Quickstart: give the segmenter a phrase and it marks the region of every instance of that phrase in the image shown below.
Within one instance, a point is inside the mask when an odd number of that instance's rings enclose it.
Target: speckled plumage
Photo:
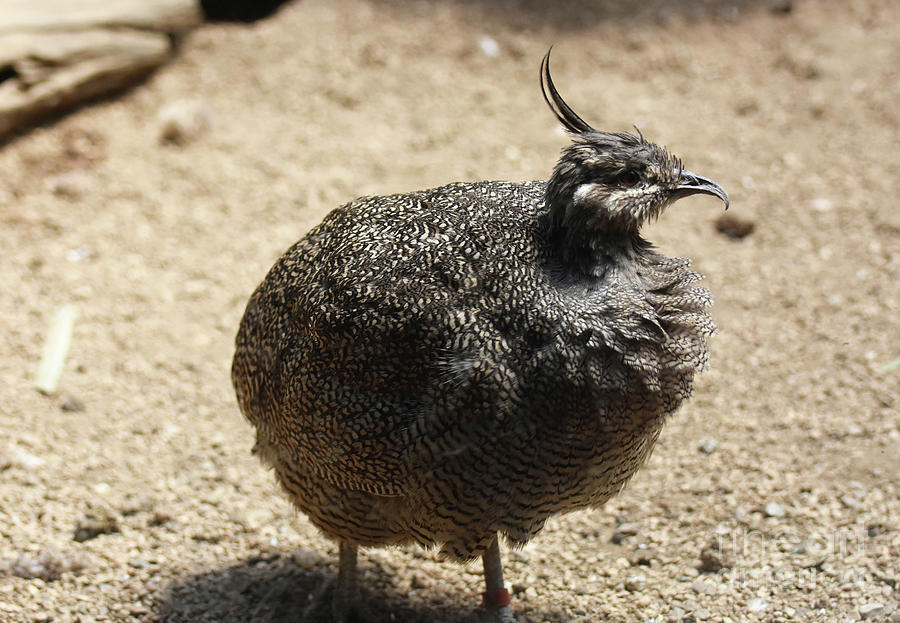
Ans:
[[[499,533],[516,545],[533,538],[551,515],[599,505],[618,492],[648,456],[665,421],[691,393],[694,375],[707,364],[707,339],[715,329],[707,310],[711,298],[685,260],[664,258],[639,236],[638,227],[678,197],[699,192],[721,195],[660,148],[635,135],[598,133],[557,102],[554,110],[576,139],[565,151],[550,181],[460,183],[415,193],[359,199],[334,211],[280,258],[250,300],[238,334],[232,374],[242,412],[257,428],[257,452],[273,469],[293,502],[328,536],[352,545],[437,544],[448,557],[462,561],[483,554]]]

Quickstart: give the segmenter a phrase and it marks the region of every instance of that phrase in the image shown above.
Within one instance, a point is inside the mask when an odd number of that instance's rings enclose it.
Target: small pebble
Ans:
[[[699,571],[706,573],[715,573],[730,565],[726,560],[724,555],[720,550],[717,544],[714,542],[701,551],[700,556],[700,563]]]
[[[698,620],[706,620],[710,619],[712,615],[709,610],[703,608],[699,608],[693,612],[693,616]]]
[[[831,211],[833,208],[833,203],[831,199],[825,198],[817,198],[810,201],[810,206],[814,211],[822,213]]]
[[[68,261],[74,263],[90,261],[94,257],[95,253],[94,249],[89,245],[81,245],[81,246],[67,250],[65,256]]]
[[[500,47],[498,42],[494,38],[485,35],[480,37],[478,41],[482,53],[491,58],[495,58],[499,56],[500,52]]]
[[[51,547],[42,552],[35,558],[25,555],[21,555],[11,562],[0,565],[6,568],[10,574],[26,579],[39,579],[49,582],[59,579],[63,573],[71,571],[75,572],[83,570],[86,566],[85,560],[79,556],[64,555]]]
[[[642,33],[635,31],[628,31],[625,36],[625,43],[628,49],[634,51],[638,51],[643,50],[646,46],[646,38]]]
[[[127,606],[128,613],[135,616],[149,614],[151,610],[143,604],[139,603],[134,603]]]
[[[94,184],[93,179],[90,175],[82,171],[75,170],[62,173],[53,176],[48,179],[48,183],[51,191],[56,196],[71,200],[77,200],[86,196],[92,189]]]
[[[793,0],[775,0],[770,6],[770,10],[772,13],[784,15],[791,13],[793,9]]]
[[[199,100],[181,99],[172,102],[161,109],[158,115],[160,142],[178,145],[184,145],[198,138],[213,127],[214,121],[214,116],[210,107],[204,102]]]
[[[759,110],[759,104],[757,100],[753,99],[744,99],[738,101],[735,107],[737,114],[741,116],[748,116],[758,112]]]
[[[63,132],[60,141],[66,161],[84,166],[94,164],[106,158],[106,138],[102,133],[84,128],[77,127]]]
[[[843,506],[848,509],[853,510],[859,510],[863,504],[854,496],[850,494],[846,494],[841,496],[840,500]]]
[[[70,394],[66,396],[60,406],[61,410],[67,412],[80,412],[84,411],[84,403],[78,398]]]
[[[696,593],[708,595],[714,595],[718,592],[716,586],[709,582],[707,582],[701,579],[698,579],[693,582],[691,586]]]
[[[292,557],[294,562],[303,569],[309,570],[316,566],[320,561],[320,556],[314,551],[301,549],[293,553]]]
[[[766,504],[764,508],[764,512],[767,517],[776,518],[781,518],[785,516],[785,510],[782,505],[776,502],[771,502]]]
[[[821,554],[817,556],[812,556],[806,559],[801,565],[802,568],[811,569],[821,569],[825,562],[827,561],[828,557],[826,554]]]
[[[639,531],[639,524],[626,522],[619,525],[612,535],[611,540],[612,544],[620,544],[628,537],[637,535]]]
[[[42,458],[23,450],[18,450],[18,456],[15,462],[23,469],[27,471],[32,471],[44,465],[45,460]]]
[[[153,527],[166,526],[174,530],[180,526],[180,523],[176,521],[168,512],[158,510],[153,512],[147,523],[148,527]]]
[[[755,228],[754,222],[744,219],[739,218],[732,214],[724,214],[716,220],[716,227],[718,232],[727,237],[733,239],[741,239],[747,236],[753,232]]]
[[[885,607],[882,603],[872,603],[864,604],[858,608],[859,613],[863,620],[871,619],[879,616],[884,613]]]
[[[625,589],[632,592],[642,591],[646,587],[647,579],[645,575],[641,574],[635,574],[627,577],[624,584]]]
[[[752,612],[761,612],[767,609],[768,603],[766,599],[760,598],[754,598],[749,600],[747,604],[748,609]]]
[[[117,519],[109,510],[102,508],[98,508],[93,510],[78,522],[74,532],[73,539],[78,542],[83,542],[97,537],[103,534],[117,533],[120,531]]]
[[[152,511],[155,505],[155,501],[154,497],[148,494],[133,494],[126,497],[119,510],[123,516],[129,516],[141,513],[148,513]]]
[[[701,452],[705,454],[710,454],[714,452],[717,448],[719,444],[716,439],[709,438],[701,441],[698,447]]]
[[[867,534],[870,538],[874,538],[886,533],[888,531],[883,524],[879,523],[874,523],[867,526]]]
[[[650,566],[652,561],[659,555],[655,549],[647,547],[639,547],[633,551],[629,557],[629,560],[632,565]]]
[[[683,569],[682,576],[687,577],[691,580],[695,579],[701,574],[696,568],[692,567],[687,567]]]

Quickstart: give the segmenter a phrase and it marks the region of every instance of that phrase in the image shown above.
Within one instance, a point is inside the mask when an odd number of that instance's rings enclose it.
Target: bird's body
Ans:
[[[453,185],[412,194],[362,199],[335,211],[279,260],[250,302],[238,344],[235,371],[241,405],[258,430],[258,449],[300,509],[328,536],[366,546],[416,541],[424,545],[443,544],[447,555],[464,560],[481,554],[498,531],[520,545],[534,535],[550,515],[601,504],[621,488],[646,457],[665,419],[690,392],[693,375],[706,359],[705,339],[713,327],[703,308],[709,299],[685,261],[662,258],[639,241],[598,277],[574,277],[561,270],[542,231],[546,183],[491,183]],[[687,334],[676,310],[686,310],[703,321],[695,335]]]
[[[462,561],[486,554],[501,533],[515,545],[526,543],[555,514],[600,505],[619,491],[647,457],[665,421],[691,393],[694,375],[706,364],[713,323],[706,310],[711,299],[686,260],[663,258],[637,232],[640,223],[662,211],[653,205],[632,222],[618,214],[597,222],[593,197],[599,187],[604,198],[633,196],[631,180],[600,187],[579,178],[586,162],[598,176],[603,169],[587,139],[568,147],[549,182],[468,182],[409,194],[360,199],[332,212],[277,262],[249,302],[237,339],[233,378],[243,413],[257,428],[257,451],[274,470],[293,502],[326,534],[348,547],[416,542],[426,546],[439,545],[448,557]],[[711,191],[660,149],[633,135],[604,135],[653,160],[645,176],[674,196]]]

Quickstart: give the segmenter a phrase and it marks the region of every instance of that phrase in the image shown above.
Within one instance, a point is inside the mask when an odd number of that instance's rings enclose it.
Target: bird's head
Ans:
[[[647,141],[638,131],[634,134],[623,132],[614,133],[598,131],[589,125],[566,104],[557,91],[550,76],[548,51],[541,65],[541,83],[545,100],[563,126],[573,137],[573,142],[565,148],[548,184],[547,195],[551,230],[568,237],[591,239],[636,234],[644,223],[657,217],[676,200],[695,194],[707,194],[720,198],[728,208],[729,201],[726,192],[712,180],[684,169],[680,160],[662,147]]]

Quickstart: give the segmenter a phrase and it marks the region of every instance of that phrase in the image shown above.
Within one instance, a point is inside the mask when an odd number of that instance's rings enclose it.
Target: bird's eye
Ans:
[[[621,185],[629,188],[635,186],[640,180],[640,176],[635,170],[629,170],[624,172],[618,177],[618,181]]]

